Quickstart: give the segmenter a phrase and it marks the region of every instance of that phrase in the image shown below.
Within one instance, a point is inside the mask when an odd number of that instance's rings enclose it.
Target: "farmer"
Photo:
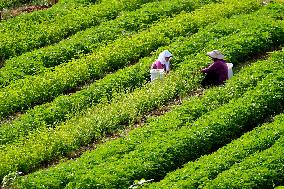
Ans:
[[[161,54],[160,52],[158,59],[152,64],[151,69],[165,69],[163,70],[167,73],[169,73],[170,69],[170,61],[172,57],[172,55],[168,50],[164,50]]]
[[[202,72],[206,74],[206,75],[201,84],[203,87],[213,85],[219,85],[224,84],[224,81],[228,79],[228,67],[226,62],[224,59],[224,55],[222,54],[217,50],[213,50],[213,51],[207,53],[208,56],[212,58],[213,62],[213,63],[206,68],[201,70]]]
[[[165,74],[169,73],[170,69],[170,61],[173,56],[172,55],[168,50],[164,50],[161,54],[160,52],[158,59],[152,64],[150,72],[151,74],[151,81],[152,81],[158,78],[162,79],[164,74],[167,73]]]

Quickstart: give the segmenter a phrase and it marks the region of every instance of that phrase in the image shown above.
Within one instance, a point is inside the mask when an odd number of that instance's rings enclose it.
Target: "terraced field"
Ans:
[[[284,114],[284,49],[284,4],[282,0],[268,1],[246,0],[107,0],[94,1],[86,0],[60,1],[48,9],[19,16],[0,22],[0,56],[3,66],[0,71],[0,172],[1,188],[138,188],[281,188],[284,184]],[[202,88],[200,84],[205,75],[199,71],[208,65],[210,58],[205,53],[217,49],[224,54],[227,61],[234,64],[234,76],[219,87]],[[165,48],[175,55],[171,61],[171,72],[162,80],[150,81],[150,66]]]

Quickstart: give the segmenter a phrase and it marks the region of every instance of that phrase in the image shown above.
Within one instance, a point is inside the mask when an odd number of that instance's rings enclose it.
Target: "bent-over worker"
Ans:
[[[164,50],[161,54],[160,52],[158,59],[151,65],[151,71],[150,69],[151,77],[151,81],[152,81],[158,78],[162,79],[165,73],[169,73],[170,69],[170,61],[173,56],[168,50]]]
[[[164,69],[164,70],[167,74],[170,70],[170,61],[172,57],[172,55],[168,50],[164,50],[161,54],[160,52],[158,59],[152,64],[151,69]]]
[[[213,63],[206,68],[201,70],[204,73],[206,73],[206,75],[202,82],[201,83],[202,86],[219,85],[224,84],[224,81],[228,79],[228,67],[226,63],[227,63],[224,59],[224,55],[222,54],[217,50],[213,50],[213,51],[207,53],[207,55],[211,57],[213,61]]]

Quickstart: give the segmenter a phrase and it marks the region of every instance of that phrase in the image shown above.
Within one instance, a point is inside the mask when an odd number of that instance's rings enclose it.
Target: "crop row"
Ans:
[[[200,117],[196,121],[178,125],[176,128],[168,129],[167,125],[180,123],[181,112],[173,114],[163,120],[164,122],[159,121],[160,128],[153,129],[151,134],[142,129],[136,136],[140,134],[145,136],[144,140],[139,140],[137,144],[126,145],[122,140],[113,143],[117,145],[106,146],[105,149],[111,157],[101,158],[99,149],[87,154],[73,162],[69,161],[57,167],[44,170],[22,177],[20,188],[40,187],[51,188],[59,188],[63,187],[72,188],[94,188],[98,187],[107,188],[125,188],[131,185],[132,181],[140,178],[160,180],[168,171],[173,170],[185,163],[211,151],[231,141],[230,140],[239,136],[248,129],[265,120],[268,115],[272,115],[283,110],[282,104],[283,100],[283,74],[281,74],[282,68],[278,71],[268,75],[263,81],[259,82],[255,89],[247,91],[242,97],[228,103]],[[132,139],[136,139],[128,136],[123,140],[130,144]],[[163,132],[157,135],[150,136],[154,132],[159,132]],[[124,148],[131,152],[125,154]],[[283,62],[283,52],[282,59],[278,60]],[[153,125],[148,125],[147,129]],[[129,102],[133,102],[131,98]],[[188,114],[182,116],[187,117]]]
[[[28,4],[48,4],[52,3],[52,0],[0,0],[0,10],[13,8],[16,7],[22,6]],[[69,6],[74,3],[78,4],[77,5],[90,3],[93,1],[91,0],[68,0],[70,1],[62,0],[58,0],[60,1],[56,4],[64,4],[68,3]],[[40,15],[44,15],[46,13],[39,13]],[[33,16],[30,18],[34,18]],[[63,8],[63,7],[64,6],[60,7]],[[28,17],[30,17],[29,15]],[[64,9],[63,10],[64,12]]]
[[[17,111],[20,111],[53,99],[60,94],[75,87],[80,84],[91,79],[98,79],[104,76],[108,72],[116,70],[130,64],[135,61],[161,46],[168,44],[173,37],[184,35],[197,32],[199,27],[201,27],[220,18],[250,11],[261,7],[257,2],[250,0],[245,0],[236,4],[230,2],[223,4],[213,4],[205,6],[201,9],[193,14],[187,13],[183,13],[173,18],[158,23],[147,30],[139,33],[128,38],[120,38],[91,55],[59,66],[52,72],[47,72],[38,76],[31,76],[25,79],[21,79],[11,85],[4,88],[0,91],[0,117],[6,116]],[[219,10],[219,14],[211,8]]]
[[[56,16],[52,19],[42,22],[37,21],[38,24],[33,23],[33,21],[24,23],[22,24],[14,25],[13,22],[6,22],[1,24],[0,43],[0,57],[6,59],[18,55],[36,48],[42,47],[51,44],[58,42],[67,37],[79,31],[87,28],[91,26],[97,25],[103,22],[114,18],[119,15],[120,12],[124,10],[133,10],[138,8],[142,6],[140,5],[156,0],[110,0],[95,4],[91,4],[87,6],[79,6],[69,11],[68,14],[58,17]],[[69,5],[67,2],[67,6]],[[12,26],[9,24],[13,24]]]
[[[26,172],[30,171],[42,161],[51,159],[61,154],[64,154],[76,149],[80,146],[88,143],[95,138],[98,139],[101,134],[112,132],[119,128],[121,124],[134,120],[145,112],[150,110],[170,99],[183,90],[190,90],[198,85],[200,81],[200,77],[192,77],[192,70],[199,70],[205,57],[203,56],[193,64],[193,61],[185,62],[178,72],[169,75],[163,83],[159,82],[154,82],[135,92],[125,96],[123,99],[120,99],[109,105],[96,108],[94,108],[90,111],[82,118],[72,119],[64,124],[53,129],[42,129],[27,137],[28,140],[23,139],[23,143],[19,142],[18,144],[12,145],[2,150],[1,155],[1,173],[4,174],[8,171],[19,170]],[[253,49],[257,49],[261,48],[256,44],[261,44],[262,40],[268,40],[265,38],[260,38],[260,36],[252,37],[256,34],[256,30],[250,35],[250,41],[244,39],[242,43]],[[230,47],[232,52],[239,46],[240,40],[238,40],[234,47],[234,40]],[[251,55],[250,50],[249,53],[237,54],[240,58]],[[25,151],[25,155],[21,154]],[[9,157],[13,154],[13,158]],[[270,28],[272,26],[266,26]]]
[[[31,3],[34,1],[30,0],[24,0],[26,1],[20,0],[1,0],[0,3],[0,10],[13,7],[18,6],[20,6],[26,3]]]
[[[6,20],[2,20],[0,23],[0,31],[3,32],[7,32],[7,30],[14,30],[14,31],[18,28],[22,28],[26,26],[27,25],[36,25],[40,23],[47,22],[51,22],[54,20],[58,17],[63,16],[69,13],[76,8],[80,7],[81,6],[86,6],[86,5],[91,2],[87,0],[70,0],[68,1],[64,0],[60,0],[60,1],[48,9],[40,11],[35,11],[28,14],[22,14],[12,18]]]
[[[96,51],[95,49],[119,37],[132,35],[135,32],[149,26],[154,21],[166,16],[173,16],[173,14],[177,14],[183,10],[190,11],[205,4],[211,2],[209,1],[204,2],[203,0],[198,1],[186,0],[174,0],[176,1],[163,0],[165,1],[148,3],[141,8],[134,11],[123,12],[117,19],[106,22],[104,22],[98,26],[92,27],[85,30],[86,31],[79,32],[65,40],[61,41],[57,44],[26,53],[8,60],[5,63],[5,67],[0,70],[0,77],[1,75],[0,84],[2,86],[6,86],[12,81],[22,78],[26,75],[32,75],[44,72],[45,68],[53,67],[70,60],[74,58],[77,58],[85,54]]]
[[[245,188],[272,188],[278,185],[283,184],[283,176],[284,172],[283,168],[284,160],[283,156],[284,150],[284,138],[283,134],[274,145],[268,149],[252,155],[246,158],[242,161],[233,165],[230,169],[225,171],[220,174],[213,180],[207,183],[204,188]],[[281,126],[283,126],[283,122],[282,120]]]
[[[85,6],[93,0],[68,0],[70,1],[64,0],[58,0],[60,1],[48,9],[40,11],[35,11],[28,14],[22,14],[16,17],[11,18],[7,20],[4,20],[0,22],[0,31],[2,32],[6,32],[9,30],[14,30],[18,28],[16,27],[20,27],[21,28],[26,26],[24,25],[31,25],[35,24],[35,25],[46,22],[46,23],[54,21],[58,17],[64,16],[64,15],[68,14],[77,7]]]
[[[50,1],[46,0],[40,0],[42,1],[36,0],[0,0],[0,10],[12,8],[20,6],[27,4],[45,4],[50,3],[51,0]],[[77,5],[79,5],[78,3],[82,3],[88,0],[71,0],[67,2],[70,3],[71,6],[71,3],[77,3]],[[60,0],[58,4],[62,3],[61,2]],[[88,2],[90,2],[89,0]],[[43,14],[45,14],[44,12]]]
[[[147,82],[149,75],[149,63],[154,61],[158,53],[155,53],[154,56],[140,60],[136,65],[120,70],[116,73],[110,74],[86,88],[72,95],[65,96],[67,95],[57,97],[53,102],[37,106],[33,109],[29,111],[18,119],[11,123],[1,125],[0,130],[0,143],[1,145],[12,142],[25,135],[29,132],[45,125],[45,127],[55,125],[80,112],[101,101],[110,100],[114,94],[121,92],[130,92]],[[263,9],[253,14],[241,15],[233,19],[224,19],[220,22],[215,24],[214,26],[210,25],[192,36],[188,40],[179,38],[178,41],[173,43],[167,47],[161,47],[160,50],[168,49],[176,56],[172,62],[173,68],[185,59],[185,57],[201,50],[208,41],[241,31],[248,25],[252,28],[256,28],[260,29],[260,25],[264,23],[270,24],[274,20],[260,15],[272,14],[270,10]],[[263,22],[256,22],[261,20]]]
[[[267,124],[262,125],[261,127],[258,127],[252,131],[245,134],[241,137],[232,142],[226,146],[211,154],[206,156],[203,156],[196,161],[187,163],[184,167],[176,171],[169,174],[161,181],[147,186],[146,188],[186,188],[190,189],[201,188],[205,186],[209,186],[209,188],[213,185],[211,181],[217,177],[217,175],[226,170],[236,163],[241,162],[245,158],[260,151],[264,150],[270,147],[278,140],[280,136],[283,136],[284,128],[283,124],[284,120],[284,116],[282,115],[275,118],[274,122]],[[231,185],[229,186],[226,187],[232,188],[236,188]],[[248,184],[240,182],[243,186]],[[217,188],[221,188],[219,184]],[[218,179],[219,181],[222,179]],[[220,181],[223,182],[224,180]]]

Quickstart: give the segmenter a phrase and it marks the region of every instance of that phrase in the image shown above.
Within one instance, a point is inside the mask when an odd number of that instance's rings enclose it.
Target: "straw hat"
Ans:
[[[211,58],[224,59],[224,55],[219,52],[221,51],[215,50],[212,51],[207,53],[207,55],[211,57]]]

